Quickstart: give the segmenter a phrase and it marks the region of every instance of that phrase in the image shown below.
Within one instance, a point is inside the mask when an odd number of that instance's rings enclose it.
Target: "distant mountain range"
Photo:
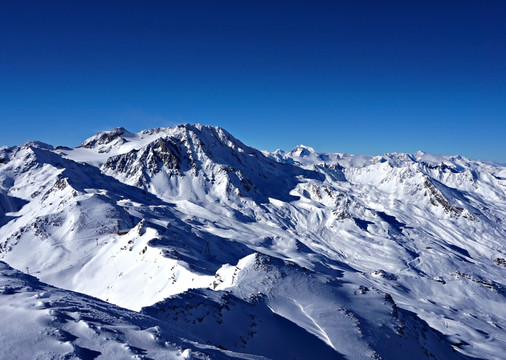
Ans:
[[[74,149],[32,142],[20,146],[0,148],[0,343],[0,358],[169,359],[456,359],[471,358],[502,359],[506,345],[506,166],[489,162],[473,161],[460,156],[436,156],[425,153],[368,156],[320,153],[302,144],[291,151],[264,152],[247,146],[221,128],[198,125],[185,125],[147,130],[134,134],[122,128],[96,134]]]

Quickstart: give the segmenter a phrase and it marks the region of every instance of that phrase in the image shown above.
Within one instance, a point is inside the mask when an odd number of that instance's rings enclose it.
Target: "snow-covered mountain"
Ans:
[[[172,128],[157,128],[134,134],[119,128],[93,136],[74,149],[33,142],[0,150],[0,257],[3,288],[0,309],[5,315],[15,306],[17,315],[7,315],[13,321],[19,317],[16,330],[32,341],[30,349],[40,357],[63,356],[110,358],[107,351],[121,345],[127,354],[152,358],[175,357],[306,359],[311,358],[384,359],[467,358],[501,359],[506,345],[506,167],[498,164],[471,160],[458,156],[436,156],[420,152],[413,154],[389,154],[374,157],[319,153],[302,144],[290,152],[262,152],[247,146],[221,128],[198,125],[183,125]],[[11,350],[19,346],[18,339],[10,340],[8,326],[2,325],[2,343]],[[96,319],[104,317],[119,335],[110,337]],[[41,292],[54,299],[55,309],[38,305]],[[48,320],[55,310],[67,320]]]

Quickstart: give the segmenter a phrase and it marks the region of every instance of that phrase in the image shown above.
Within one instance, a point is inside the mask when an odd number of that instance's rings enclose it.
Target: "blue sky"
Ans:
[[[290,149],[302,142],[320,151],[371,154],[424,151],[440,154],[460,154],[473,158],[506,162],[506,1],[293,1],[46,1],[0,1],[0,145],[13,145],[36,139],[53,144],[75,146],[95,132],[122,126],[132,131],[181,123],[198,123],[221,126],[247,144],[262,149]]]

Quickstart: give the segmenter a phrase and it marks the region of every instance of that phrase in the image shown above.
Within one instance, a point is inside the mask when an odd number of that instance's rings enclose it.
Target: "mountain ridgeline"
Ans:
[[[9,328],[2,327],[2,359],[22,340],[33,345],[23,355],[69,358],[124,358],[130,356],[155,358],[334,359],[406,359],[425,359],[502,358],[506,340],[506,166],[490,162],[470,160],[460,156],[437,156],[425,153],[367,156],[318,152],[302,144],[291,151],[265,152],[249,147],[221,128],[199,125],[182,125],[171,128],[156,128],[133,133],[121,128],[96,134],[74,149],[33,142],[0,150],[0,310],[6,318],[14,305],[22,317],[16,326],[27,337],[9,340]],[[117,334],[107,338],[105,331]]]

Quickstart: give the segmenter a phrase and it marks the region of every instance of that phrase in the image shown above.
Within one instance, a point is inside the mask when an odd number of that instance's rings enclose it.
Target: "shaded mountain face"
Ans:
[[[289,359],[315,357],[322,358],[404,359],[408,350],[411,357],[445,359],[466,357],[501,358],[506,324],[504,281],[506,273],[506,168],[498,164],[470,160],[457,156],[436,156],[420,152],[413,154],[389,154],[374,157],[321,153],[302,145],[289,152],[261,152],[245,145],[221,128],[198,125],[183,125],[175,127],[151,129],[135,134],[121,128],[97,134],[73,150],[32,141],[22,146],[0,149],[0,260],[51,285],[89,295],[102,299],[104,308],[118,306],[142,313],[153,321],[165,324],[176,340],[186,339],[198,347],[171,347],[170,356],[197,356]],[[76,342],[72,351],[55,341],[52,350],[61,355],[80,351],[78,347],[99,351]],[[162,358],[163,350],[152,344],[145,350],[153,358]],[[64,291],[50,287],[49,293]]]

